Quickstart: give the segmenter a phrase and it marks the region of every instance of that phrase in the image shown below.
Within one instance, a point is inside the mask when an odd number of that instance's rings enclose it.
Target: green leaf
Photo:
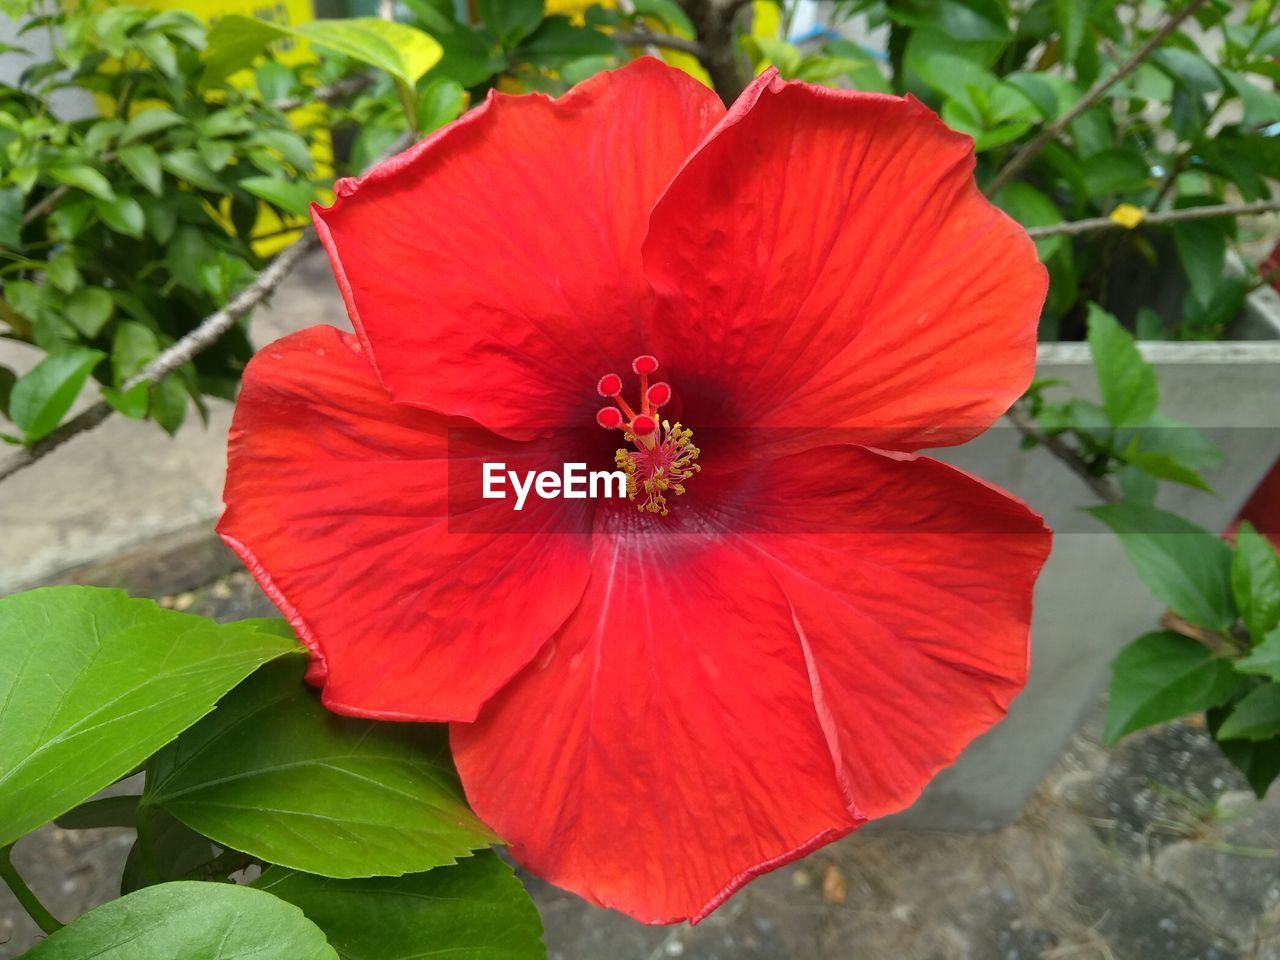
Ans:
[[[1244,108],[1244,124],[1249,127],[1258,127],[1267,125],[1280,120],[1280,93],[1254,84],[1246,76],[1230,71],[1223,71],[1224,75],[1241,100]]]
[[[1112,148],[1094,154],[1086,158],[1080,167],[1088,195],[1092,197],[1100,197],[1120,193],[1130,193],[1143,190],[1148,186],[1152,176],[1148,163],[1139,152],[1130,148]]]
[[[0,188],[0,245],[16,248],[20,245],[21,220],[25,209],[24,193],[17,187]]]
[[[1022,181],[1014,181],[1001,190],[994,199],[995,203],[1025,228],[1053,225],[1063,220],[1062,213],[1049,197],[1031,185]],[[1036,241],[1037,251],[1042,262],[1047,261],[1066,243],[1066,237],[1058,236]]]
[[[536,64],[554,64],[579,57],[610,54],[619,51],[616,42],[600,31],[590,27],[573,25],[568,18],[561,16],[549,17],[528,37],[522,42],[513,54],[513,58],[519,61]]]
[[[167,152],[161,158],[161,165],[174,176],[204,190],[220,193],[226,192],[226,188],[197,150],[185,149]]]
[[[280,636],[235,624],[220,626],[205,619],[161,609],[151,601],[130,598],[121,591],[86,587],[48,587],[0,599],[0,800],[0,847],[77,805],[128,772],[210,710],[220,696],[264,662],[301,649]]]
[[[12,389],[17,379],[16,374],[9,367],[0,366],[0,416],[9,417],[9,405]]]
[[[326,710],[302,681],[303,665],[282,663],[264,668],[226,697],[215,712],[155,757],[147,785],[147,801],[161,806],[213,841],[270,862],[325,876],[348,877],[404,874],[447,864],[497,839],[467,808],[451,764],[443,727],[416,724],[389,724],[341,717]]]
[[[1019,89],[1027,99],[1032,102],[1044,119],[1051,119],[1057,116],[1060,110],[1059,98],[1054,83],[1042,74],[1026,72],[1015,72],[1002,77],[1004,82]]]
[[[239,184],[250,193],[287,212],[297,215],[306,215],[314,195],[313,187],[308,182],[264,176],[255,176],[242,179]]]
[[[59,290],[68,294],[73,292],[81,285],[82,279],[77,264],[76,256],[71,249],[65,248],[58,253],[51,257],[46,266],[46,273],[50,282]]]
[[[1210,304],[1223,277],[1226,252],[1226,236],[1221,225],[1207,220],[1176,223],[1171,227],[1179,259],[1187,276],[1193,298],[1202,306]]]
[[[1247,740],[1222,740],[1217,743],[1224,756],[1243,774],[1258,798],[1264,798],[1270,785],[1280,774],[1280,737],[1255,743]],[[1209,733],[1216,738],[1221,725],[1231,711],[1234,703],[1206,711],[1206,725]]]
[[[230,14],[220,18],[209,33],[205,58],[206,66],[200,89],[221,83],[234,72],[249,66],[268,44],[283,37],[300,38],[383,71],[411,86],[441,59],[442,48],[430,35],[410,26],[373,17],[311,21],[292,26],[267,22],[236,14]]]
[[[53,167],[49,172],[51,177],[59,183],[79,189],[99,199],[111,201],[115,199],[115,193],[106,177],[100,172],[92,167],[82,164],[66,164]]]
[[[160,345],[157,336],[153,330],[135,321],[128,320],[120,323],[116,326],[113,336],[112,351],[112,362],[114,382],[119,386],[135,374],[159,353]]]
[[[108,827],[134,827],[139,799],[138,795],[122,795],[90,800],[53,819],[55,823],[63,829],[94,829]]]
[[[1116,476],[1125,502],[1148,506],[1153,504],[1157,491],[1157,482],[1154,476],[1136,466],[1125,465],[1116,471]]]
[[[1139,426],[1149,420],[1158,406],[1158,388],[1154,370],[1143,358],[1132,336],[1124,330],[1110,313],[1091,303],[1088,309],[1087,338],[1108,420],[1115,427]]]
[[[150,396],[149,413],[156,423],[171,436],[175,434],[185,419],[187,411],[187,393],[177,378],[171,377],[160,381],[152,388]]]
[[[1237,618],[1230,585],[1231,550],[1220,538],[1178,516],[1154,508],[1122,503],[1091,508],[1087,511],[1112,529],[1120,539],[1127,556],[1139,575],[1159,600],[1186,619],[1208,629],[1227,631]]]
[[[1147,633],[1130,644],[1112,662],[1112,677],[1105,720],[1104,743],[1110,745],[1134,731],[1226,703],[1241,681],[1229,661],[1215,656],[1203,645],[1187,637],[1167,631]]]
[[[291,68],[274,60],[268,59],[255,69],[255,81],[262,99],[269,102],[286,99],[292,95],[297,85],[297,77]]]
[[[496,36],[507,49],[513,47],[535,30],[542,21],[545,14],[545,0],[478,0],[477,5],[481,19],[490,32]]]
[[[137,808],[137,817],[142,819],[141,825],[148,839],[135,841],[128,854],[120,879],[120,893],[124,895],[156,884],[183,879],[217,855],[217,848],[206,838],[196,833],[166,812],[157,808],[141,805]]]
[[[9,415],[11,420],[24,431],[24,439],[27,444],[37,441],[55,429],[71,407],[94,367],[105,355],[97,350],[76,347],[51,352],[33,368],[17,380],[11,393]]]
[[[1062,50],[1061,57],[1063,62],[1069,64],[1074,63],[1084,39],[1089,17],[1089,3],[1078,0],[1053,0],[1054,15],[1061,37]]]
[[[546,957],[538,914],[521,883],[495,854],[484,852],[451,866],[402,877],[334,880],[271,866],[253,885],[300,907],[305,915],[320,927],[344,960],[400,960],[419,955],[427,944],[433,952],[468,960],[535,960]]]
[[[1280,626],[1260,638],[1254,640],[1255,645],[1247,656],[1236,661],[1235,668],[1241,673],[1265,676],[1276,681],[1280,681]]]
[[[101,287],[82,286],[68,298],[66,309],[68,318],[76,328],[89,338],[95,337],[110,319],[114,311],[114,303],[109,292]]]
[[[300,173],[308,173],[313,169],[314,162],[307,143],[301,136],[290,131],[282,130],[263,130],[254,135],[253,142],[275,150]]]
[[[1212,64],[1199,54],[1174,47],[1166,46],[1157,49],[1151,54],[1150,59],[1189,92],[1195,95],[1202,95],[1210,93],[1219,88],[1220,82],[1218,75]]]
[[[118,150],[118,156],[121,162],[138,183],[155,196],[160,196],[162,191],[163,171],[158,154],[151,146],[144,144],[135,144]]]
[[[463,87],[455,81],[447,78],[441,78],[431,82],[418,100],[417,113],[420,134],[425,135],[453,121],[460,115],[465,107],[467,94]]]
[[[1269,740],[1280,733],[1280,684],[1268,683],[1251,692],[1236,704],[1219,727],[1216,734],[1217,740],[1228,740],[1241,739],[1253,741]]]
[[[23,956],[27,960],[240,960],[339,960],[322,933],[297,907],[254,887],[186,881],[169,883],[141,890],[95,908],[48,937]]]
[[[1252,642],[1256,643],[1280,625],[1280,558],[1268,539],[1259,534],[1248,521],[1242,521],[1238,529],[1231,567],[1231,582],[1234,598]]]
[[[145,229],[146,221],[144,212],[137,200],[129,196],[118,196],[114,201],[97,201],[97,212],[102,219],[113,231],[135,238],[142,238]]]

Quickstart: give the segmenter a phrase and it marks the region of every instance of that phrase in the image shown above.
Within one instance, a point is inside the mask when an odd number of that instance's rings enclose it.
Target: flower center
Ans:
[[[659,417],[659,409],[671,401],[672,389],[666,382],[649,383],[649,376],[658,370],[658,360],[647,354],[633,360],[632,367],[640,380],[641,403],[639,413],[622,398],[622,379],[611,372],[600,378],[596,389],[601,396],[613,400],[616,405],[600,408],[596,417],[598,425],[607,429],[620,429],[633,449],[618,448],[615,455],[615,464],[627,474],[627,492],[630,499],[638,502],[637,510],[666,516],[669,512],[667,494],[680,495],[685,492],[684,482],[702,468],[697,462],[701,450],[691,443],[692,430]]]

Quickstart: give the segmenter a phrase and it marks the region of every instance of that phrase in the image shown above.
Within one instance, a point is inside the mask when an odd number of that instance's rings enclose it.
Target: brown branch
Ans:
[[[1116,486],[1108,477],[1096,475],[1083,455],[1060,437],[1044,433],[1018,404],[1008,410],[1005,415],[1024,436],[1043,447],[1080,477],[1094,492],[1099,498],[1108,503],[1120,503],[1124,497]]]
[[[706,52],[701,44],[696,41],[670,35],[656,33],[646,30],[638,29],[629,31],[616,31],[611,35],[613,39],[625,46],[649,46],[674,50],[692,55],[701,60]]]
[[[1064,235],[1071,236],[1105,230],[1134,229],[1138,226],[1157,225],[1222,217],[1235,217],[1280,211],[1280,200],[1267,200],[1248,203],[1191,207],[1144,215],[1140,222],[1132,228],[1109,217],[1100,217],[1030,228],[1026,232],[1034,239]]]
[[[735,21],[738,13],[745,5],[739,0],[681,0],[681,5],[693,26],[702,49],[699,59],[712,81],[714,88],[726,105],[730,105],[745,88],[746,82],[738,61],[736,48]]]
[[[1080,116],[1095,105],[1112,86],[1132,72],[1195,11],[1207,0],[1191,0],[1183,9],[1173,15],[1140,47],[1133,54],[1110,73],[1096,81],[1079,100],[1053,121],[1044,127],[1037,136],[1019,150],[997,173],[985,190],[989,196],[997,193],[1020,173],[1048,144],[1059,136]]]

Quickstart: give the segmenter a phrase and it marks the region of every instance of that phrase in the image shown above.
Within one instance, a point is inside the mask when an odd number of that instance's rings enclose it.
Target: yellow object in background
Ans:
[[[295,25],[315,20],[312,0],[131,0],[135,5],[157,10],[181,9],[194,14],[210,26],[223,15],[238,14],[281,24]],[[274,208],[262,202],[253,235],[264,238],[253,242],[253,250],[260,256],[267,257],[287,247],[299,238],[309,223],[308,218],[293,216],[281,217]],[[287,39],[278,42],[274,48],[276,60],[290,66],[316,61],[317,57],[305,42]],[[332,176],[332,146],[327,131],[322,131],[311,139],[311,150],[316,166],[315,176],[322,178]],[[324,114],[324,104],[312,103],[304,105],[288,114],[295,128],[303,129],[315,125]],[[231,233],[230,202],[228,197],[218,213],[220,219]],[[231,82],[240,85],[252,84],[254,80],[249,70],[231,78]],[[333,194],[327,193],[319,198],[324,202],[330,202]]]
[[[1121,203],[1109,215],[1111,220],[1128,229],[1135,229],[1143,220],[1147,212],[1145,208],[1140,207],[1127,203]]]

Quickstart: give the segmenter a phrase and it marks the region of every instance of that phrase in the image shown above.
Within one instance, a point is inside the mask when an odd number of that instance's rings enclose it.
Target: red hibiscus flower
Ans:
[[[498,96],[360,180],[340,182],[334,206],[314,212],[357,335],[313,327],[264,349],[248,368],[231,435],[225,514],[219,528],[308,644],[326,705],[342,714],[448,723],[460,777],[473,808],[509,842],[515,858],[551,881],[649,923],[701,918],[749,879],[909,804],[936,771],[1000,717],[1025,680],[1031,588],[1048,550],[1049,533],[1023,503],[915,450],[964,442],[990,425],[1029,383],[1046,276],[1026,235],[974,188],[972,146],[913,99],[828,90],[761,75],[727,113],[708,89],[647,58],[588,80],[560,99]],[[473,498],[481,460],[588,463],[609,470],[615,461],[630,475],[635,500],[529,500],[523,509]]]

